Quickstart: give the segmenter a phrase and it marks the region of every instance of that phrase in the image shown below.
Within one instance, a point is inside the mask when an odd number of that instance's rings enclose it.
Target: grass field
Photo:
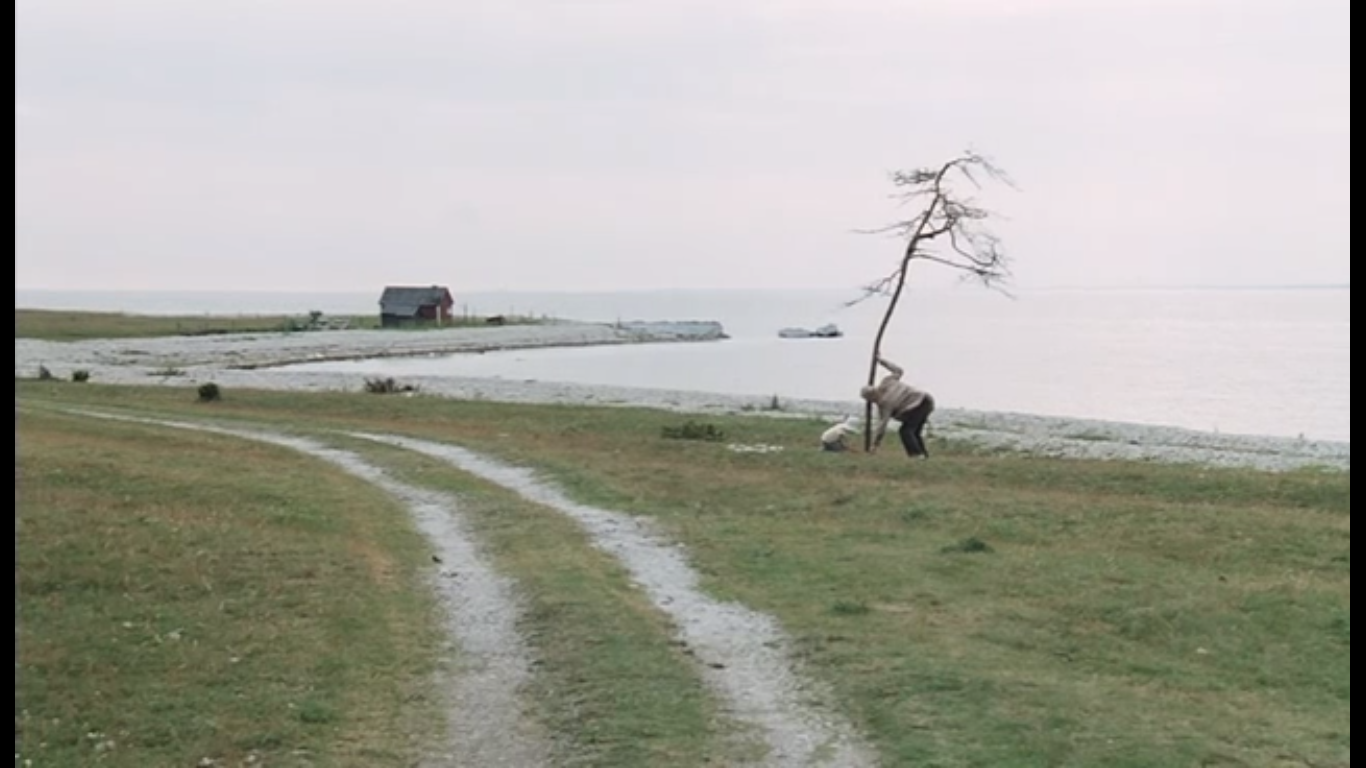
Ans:
[[[406,525],[406,513],[374,489],[288,451],[219,437],[39,414],[25,417],[21,433],[22,525],[18,575],[22,606],[20,695],[25,756],[36,766],[111,766],[192,765],[206,757],[231,766],[256,755],[278,765],[399,765],[442,731],[439,709],[414,703],[430,701],[437,637],[429,595],[417,587],[416,568],[428,551]]]
[[[15,309],[15,338],[29,338],[56,341],[74,341],[105,338],[123,339],[168,336],[189,336],[240,333],[271,333],[300,332],[308,329],[310,318],[306,312],[296,315],[252,315],[230,316],[198,315],[171,316],[57,310]],[[378,316],[359,315],[354,316],[326,316],[323,321],[343,321],[349,329],[379,329]],[[485,319],[456,317],[439,327],[485,326]],[[506,317],[505,324],[525,324],[537,322],[533,317]],[[432,326],[407,326],[408,329],[438,327]]]
[[[987,454],[937,441],[934,460],[909,463],[902,454],[824,454],[812,448],[817,425],[756,415],[712,420],[728,439],[718,442],[663,439],[685,417],[641,410],[519,406],[360,394],[227,393],[219,404],[196,404],[193,390],[124,388],[16,381],[22,443],[24,540],[20,561],[26,618],[22,684],[28,728],[105,706],[110,690],[134,691],[166,674],[154,653],[147,664],[119,664],[107,627],[199,604],[199,564],[231,559],[245,537],[260,535],[274,498],[292,498],[338,529],[332,536],[265,537],[322,564],[349,552],[346,505],[369,493],[302,459],[232,441],[42,415],[55,408],[84,407],[135,414],[223,419],[338,438],[330,430],[361,429],[447,441],[544,470],[582,501],[649,516],[686,546],[709,591],[775,615],[793,636],[806,667],[834,687],[842,707],[893,766],[1350,766],[1350,475],[1306,471],[1282,474],[1150,464],[1086,462]],[[476,528],[531,602],[527,630],[538,655],[537,712],[566,738],[580,764],[610,766],[726,764],[714,704],[668,641],[668,629],[615,568],[558,515],[445,467],[395,449],[349,444],[412,482],[455,491],[470,499]],[[276,743],[395,753],[402,745],[343,738],[350,724],[422,709],[339,674],[316,725],[297,718]],[[405,593],[420,557],[410,531],[394,521],[382,540],[397,576],[386,583],[353,575],[348,587],[398,609],[391,626],[425,626],[420,592]],[[163,687],[192,711],[240,719],[237,732],[260,732],[275,720],[184,679]],[[193,491],[194,509],[213,509],[214,533],[201,532],[192,547],[137,521]],[[236,600],[258,612],[237,631],[253,633],[270,620],[278,572],[249,557],[236,570]],[[140,575],[143,613],[101,613],[127,585],[100,581],[131,569]],[[422,670],[432,650],[421,632],[406,637],[399,669]],[[318,624],[299,629],[304,645],[347,610],[317,591]],[[168,732],[165,754],[189,755],[206,737],[188,726]],[[120,728],[132,733],[164,717],[158,709],[123,706]],[[353,641],[338,649],[347,669],[382,663]],[[156,546],[187,561],[152,564],[128,554]],[[781,453],[735,454],[730,441],[782,445]],[[252,481],[213,470],[239,465],[263,470]],[[149,624],[161,635],[191,620]],[[92,668],[105,670],[98,686],[81,681]],[[229,580],[209,578],[220,598]],[[361,600],[353,615],[381,608]],[[103,585],[54,591],[52,584]],[[266,497],[244,493],[264,481]],[[290,473],[263,471],[293,461]],[[382,644],[389,630],[367,627]]]

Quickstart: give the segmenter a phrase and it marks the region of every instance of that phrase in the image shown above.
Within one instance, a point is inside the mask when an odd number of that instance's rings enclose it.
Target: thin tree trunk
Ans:
[[[906,277],[906,271],[909,266],[910,257],[906,256],[901,267],[899,278],[881,322],[874,342],[867,383],[869,387],[875,384],[878,366],[878,361],[881,356],[881,347],[885,334],[904,288]],[[865,401],[865,407],[864,424],[865,452],[871,450],[873,437],[872,426],[873,405],[871,401]],[[911,247],[915,246],[913,239]]]
[[[941,195],[936,195],[909,241],[898,274],[898,278],[888,306],[875,337],[867,382],[868,386],[875,385],[882,343],[891,320],[903,292],[909,266],[915,254],[918,243],[931,219],[933,212],[942,199]],[[872,419],[873,407],[872,402],[865,402],[864,425],[864,448],[866,453],[872,449],[873,433]]]

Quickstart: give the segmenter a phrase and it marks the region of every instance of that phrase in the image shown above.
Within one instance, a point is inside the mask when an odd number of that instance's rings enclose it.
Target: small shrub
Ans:
[[[297,715],[300,722],[310,725],[326,725],[336,722],[339,716],[336,710],[329,705],[319,702],[310,700],[303,703],[297,709]]]
[[[764,406],[764,410],[770,412],[779,412],[784,410],[784,406],[778,395],[774,394],[768,403]]]
[[[198,398],[200,402],[215,402],[221,400],[222,395],[220,387],[215,383],[210,382],[199,385],[198,390]]]
[[[924,508],[912,508],[904,511],[900,514],[900,518],[903,523],[910,525],[916,524],[924,521],[929,516]]]
[[[950,516],[953,511],[949,508],[933,502],[918,501],[912,504],[898,514],[902,523],[909,525],[916,525],[935,518]]]
[[[89,381],[91,375],[89,371],[83,369],[74,371],[71,376],[73,382],[78,383],[85,383]]]
[[[43,381],[51,381],[55,379],[55,377],[49,369],[45,365],[40,365],[38,369],[37,376],[38,380]]]
[[[405,384],[401,384],[391,377],[384,378],[372,378],[365,381],[364,387],[365,391],[374,394],[412,393],[417,391],[416,386]]]
[[[181,369],[173,367],[168,367],[154,371],[149,375],[159,377],[182,377],[186,375],[185,371]]]
[[[1351,641],[1351,618],[1349,612],[1338,617],[1335,622],[1334,631],[1339,637],[1341,643],[1350,647]]]
[[[994,551],[992,547],[984,541],[976,537],[970,537],[961,541],[943,548],[941,552],[945,554],[987,554]]]
[[[831,607],[831,613],[838,616],[861,616],[869,614],[871,610],[867,604],[861,601],[841,600],[837,600]]]
[[[700,423],[693,421],[688,421],[682,425],[674,427],[664,427],[661,432],[664,439],[686,440],[710,442],[719,442],[725,440],[725,433],[712,423]]]

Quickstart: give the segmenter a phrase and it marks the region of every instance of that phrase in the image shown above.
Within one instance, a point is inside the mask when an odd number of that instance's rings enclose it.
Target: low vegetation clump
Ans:
[[[377,377],[367,379],[364,384],[365,391],[372,394],[388,394],[411,393],[417,392],[418,388],[414,385],[401,383],[391,377]]]
[[[661,434],[665,439],[713,442],[720,442],[726,439],[725,431],[711,423],[700,423],[689,420],[681,425],[673,426],[666,426],[661,429]]]
[[[976,537],[969,537],[960,541],[945,547],[941,550],[944,554],[988,554],[994,551],[992,547],[986,542]]]

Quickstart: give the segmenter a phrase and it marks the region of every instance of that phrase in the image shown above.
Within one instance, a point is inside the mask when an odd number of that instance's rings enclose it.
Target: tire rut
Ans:
[[[555,509],[576,521],[589,534],[595,546],[618,559],[657,607],[673,619],[680,640],[686,643],[700,663],[700,674],[728,707],[731,717],[760,737],[767,754],[756,764],[775,767],[824,766],[831,768],[866,768],[877,764],[874,751],[855,734],[854,728],[831,708],[827,691],[796,673],[787,638],[773,618],[738,604],[718,601],[699,590],[699,579],[680,546],[669,542],[641,518],[574,502],[555,486],[539,479],[531,470],[509,465],[457,446],[390,435],[350,433],[355,437],[421,453],[515,492],[533,502]]]

